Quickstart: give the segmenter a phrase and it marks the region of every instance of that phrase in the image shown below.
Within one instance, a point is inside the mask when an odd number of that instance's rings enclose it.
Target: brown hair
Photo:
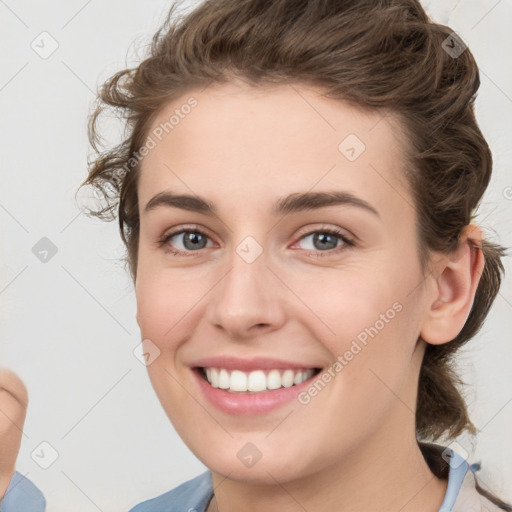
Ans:
[[[137,189],[138,166],[133,157],[144,143],[152,121],[163,105],[197,86],[226,82],[235,77],[255,86],[262,84],[304,83],[321,87],[327,97],[348,101],[362,107],[392,112],[398,116],[407,138],[407,177],[416,207],[419,257],[426,273],[430,251],[451,252],[457,247],[462,229],[471,222],[471,215],[480,202],[491,176],[492,162],[491,152],[475,120],[474,101],[479,85],[479,72],[473,55],[455,39],[449,27],[432,23],[417,0],[211,0],[200,4],[190,13],[175,17],[177,4],[173,5],[166,20],[153,38],[148,57],[135,68],[117,72],[101,88],[98,104],[90,119],[89,138],[98,155],[90,162],[89,176],[84,184],[92,185],[104,194],[106,203],[90,213],[109,220],[117,213],[132,277],[136,279],[139,220]],[[470,314],[462,330],[453,341],[439,346],[427,345],[420,375],[416,419],[418,438],[434,440],[445,434],[453,438],[465,430],[475,432],[459,389],[460,382],[450,365],[453,353],[478,332],[499,289],[503,270],[501,259],[505,250],[498,245],[485,241],[474,250],[483,250],[485,265]],[[129,134],[120,144],[101,154],[99,147],[99,117],[110,108],[124,116]],[[448,52],[452,47],[463,51],[458,56]]]

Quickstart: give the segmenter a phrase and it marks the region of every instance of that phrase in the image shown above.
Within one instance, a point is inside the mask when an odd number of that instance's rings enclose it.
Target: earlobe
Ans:
[[[430,278],[434,279],[433,288],[433,294],[421,332],[422,339],[431,344],[441,344],[453,340],[459,333],[463,327],[470,313],[479,281],[484,268],[484,257],[481,249],[482,231],[478,226],[471,224],[463,230],[457,250],[443,258],[438,262],[435,275]]]

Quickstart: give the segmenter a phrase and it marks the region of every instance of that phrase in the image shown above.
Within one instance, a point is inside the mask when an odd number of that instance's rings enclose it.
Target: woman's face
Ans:
[[[404,162],[398,127],[391,116],[364,112],[343,102],[322,98],[318,89],[295,85],[258,90],[233,83],[190,92],[162,109],[151,128],[139,180],[140,235],[136,284],[137,319],[150,356],[148,371],[153,386],[169,418],[190,449],[212,470],[235,479],[274,483],[299,478],[346,461],[359,459],[364,451],[414,438],[416,384],[424,346],[416,343],[426,316],[428,297],[417,254],[413,202],[402,174]]]

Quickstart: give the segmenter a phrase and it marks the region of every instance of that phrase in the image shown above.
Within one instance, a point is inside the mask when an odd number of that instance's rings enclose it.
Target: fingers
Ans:
[[[19,402],[26,408],[28,401],[28,394],[27,390],[25,386],[21,380],[16,374],[9,370],[5,368],[0,368],[0,390],[4,390],[10,394]]]

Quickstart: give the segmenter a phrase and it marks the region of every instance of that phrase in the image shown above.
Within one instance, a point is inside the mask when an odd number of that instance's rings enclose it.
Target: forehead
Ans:
[[[407,196],[407,187],[403,176],[404,154],[400,126],[394,115],[376,110],[363,110],[346,102],[323,97],[320,89],[302,85],[282,85],[257,89],[242,84],[229,83],[190,91],[160,109],[148,133],[153,146],[142,160],[138,189],[141,208],[156,194],[165,190],[208,197],[213,202],[226,202],[226,197],[241,200],[247,209],[261,205],[262,199],[283,196],[289,193],[313,190],[343,190],[357,194],[376,204]]]

